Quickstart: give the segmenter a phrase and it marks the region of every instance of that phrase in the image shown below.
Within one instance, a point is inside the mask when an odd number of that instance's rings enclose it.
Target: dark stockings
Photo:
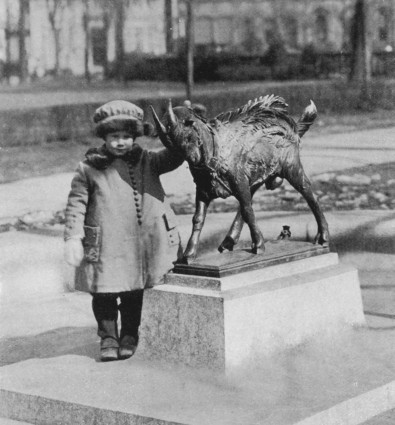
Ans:
[[[121,321],[121,329],[120,338],[122,339],[125,335],[132,336],[138,340],[138,329],[140,324],[143,298],[143,290],[137,290],[128,292],[114,293],[92,294],[92,307],[94,315],[98,324],[98,335],[102,338],[106,338],[110,337],[118,340],[118,335],[117,326],[118,310],[120,311]],[[120,298],[120,303],[118,306],[118,298]]]

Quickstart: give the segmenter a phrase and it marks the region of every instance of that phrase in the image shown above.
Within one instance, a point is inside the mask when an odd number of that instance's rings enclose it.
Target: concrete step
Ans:
[[[0,416],[45,425],[61,424],[106,425],[130,423],[157,425],[179,424],[192,425],[250,425],[258,423],[264,425],[357,425],[395,407],[395,381],[394,346],[395,330],[385,329],[358,328],[334,337],[322,336],[291,350],[272,357],[263,358],[252,373],[242,369],[231,377],[225,377],[221,374],[173,366],[162,362],[146,361],[138,353],[129,360],[102,364],[90,355],[64,355],[40,359],[32,359],[0,368]]]
[[[32,423],[18,421],[10,419],[0,417],[0,425],[32,425]]]
[[[363,423],[362,425],[393,425],[395,422],[395,409],[393,409],[393,410],[385,412],[381,414],[376,416],[369,420]]]

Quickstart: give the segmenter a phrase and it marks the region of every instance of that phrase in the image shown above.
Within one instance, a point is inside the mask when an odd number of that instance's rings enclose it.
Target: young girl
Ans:
[[[96,125],[96,135],[106,141],[102,147],[88,150],[85,161],[79,164],[72,182],[66,210],[65,243],[65,261],[74,266],[78,266],[92,296],[92,309],[98,325],[98,334],[101,338],[100,359],[104,361],[129,358],[134,354],[137,344],[144,288],[163,283],[164,274],[170,270],[181,251],[180,240],[176,227],[174,214],[166,200],[159,176],[178,167],[184,160],[165,149],[155,152],[145,150],[135,143],[136,138],[144,134],[143,111],[134,104],[121,100],[110,102],[97,109],[93,118]],[[121,317],[121,327],[119,336],[117,327],[118,309]]]

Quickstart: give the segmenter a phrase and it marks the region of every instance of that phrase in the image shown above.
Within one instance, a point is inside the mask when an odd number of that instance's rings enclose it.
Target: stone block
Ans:
[[[229,372],[255,364],[265,357],[271,356],[324,334],[335,333],[345,327],[365,325],[358,275],[356,268],[339,264],[337,254],[328,253],[322,255],[219,278],[176,274],[168,274],[164,285],[145,291],[140,338],[139,351],[144,358],[161,360],[194,367],[214,369]]]

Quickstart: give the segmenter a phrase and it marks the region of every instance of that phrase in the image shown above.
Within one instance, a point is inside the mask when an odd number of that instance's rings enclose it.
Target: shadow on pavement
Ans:
[[[95,359],[98,353],[98,347],[96,329],[89,327],[76,328],[76,326],[56,329],[36,335],[31,335],[23,337],[5,338],[0,341],[0,366],[4,366],[33,358],[45,358],[61,356],[69,354],[79,355]]]
[[[379,225],[381,226],[386,223],[393,222],[394,217],[386,217],[381,219],[375,219],[354,228],[344,233],[335,236],[332,241],[334,246],[339,254],[356,251],[372,252],[386,254],[395,254],[395,240],[393,231],[389,231],[388,235],[375,233],[375,229]]]

